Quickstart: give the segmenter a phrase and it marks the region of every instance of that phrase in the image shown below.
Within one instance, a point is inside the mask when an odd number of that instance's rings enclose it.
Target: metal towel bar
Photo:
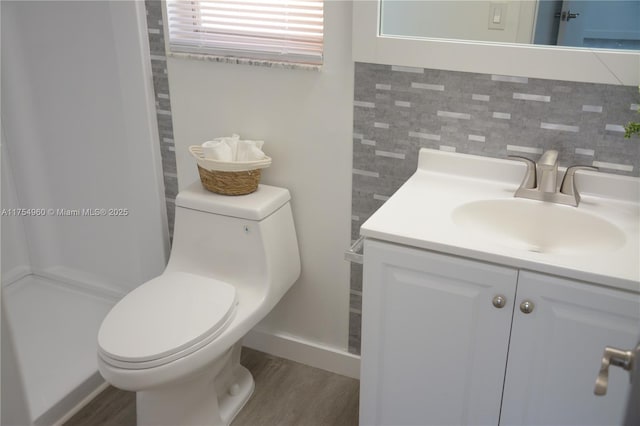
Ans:
[[[361,252],[364,242],[364,236],[361,236],[352,244],[349,250],[345,251],[344,256],[345,260],[350,262],[359,264],[363,264],[363,253]]]

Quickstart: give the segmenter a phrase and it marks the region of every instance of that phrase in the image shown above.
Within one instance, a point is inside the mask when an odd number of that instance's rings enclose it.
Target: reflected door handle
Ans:
[[[578,13],[572,13],[569,11],[567,11],[566,18],[567,23],[569,20],[577,18],[580,14]]]
[[[571,13],[570,10],[568,11],[559,12],[555,14],[555,18],[561,18],[562,21],[566,21],[568,22],[569,20],[577,18],[580,14],[581,13]]]
[[[604,351],[599,372],[596,381],[594,392],[595,395],[602,396],[606,394],[608,385],[609,367],[611,365],[620,367],[627,371],[631,371],[634,367],[634,351],[632,350],[626,351],[607,346]]]
[[[573,19],[577,19],[576,18],[581,15],[578,13],[571,13],[571,11],[569,10],[565,12],[562,12],[562,16],[559,18],[563,21],[567,21],[568,22]]]

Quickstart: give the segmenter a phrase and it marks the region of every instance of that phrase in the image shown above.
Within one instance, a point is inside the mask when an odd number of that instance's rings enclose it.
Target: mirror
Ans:
[[[403,34],[384,34],[392,30],[385,24],[385,31],[380,32],[384,6],[388,2],[401,4],[415,3],[434,4],[433,0],[359,0],[353,2],[353,13],[352,54],[354,61],[411,67],[548,79],[622,85],[640,85],[640,50],[583,47],[571,47],[512,42],[446,38],[422,35],[412,36],[408,34],[410,25],[397,23],[396,28],[400,28]],[[542,1],[524,0],[517,1],[495,0],[494,3],[507,4],[507,17],[513,3],[531,14],[537,14],[537,8]],[[525,25],[518,32],[528,34],[529,40],[535,40],[535,20],[531,20],[527,30]],[[444,4],[471,3],[485,3],[481,0],[459,1],[450,0],[440,2]],[[445,24],[455,21],[456,17],[440,18]],[[553,29],[546,31],[548,38],[553,38]],[[638,20],[632,16],[629,22],[637,24]],[[509,26],[510,18],[506,18],[505,26]],[[571,18],[570,24],[577,22],[577,18]],[[622,40],[619,33],[613,40]],[[481,18],[488,24],[489,16]],[[612,5],[615,0],[606,1]],[[591,3],[597,0],[586,0]]]
[[[510,0],[431,0],[427,1],[407,0],[381,0],[380,35],[469,40],[594,48],[639,50],[640,46],[640,0]]]

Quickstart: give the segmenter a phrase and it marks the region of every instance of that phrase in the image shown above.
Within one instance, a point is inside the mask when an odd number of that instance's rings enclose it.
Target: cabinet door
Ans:
[[[380,242],[367,240],[365,246],[363,296],[360,419],[361,425],[454,425],[498,423],[517,273],[512,269]],[[503,308],[494,307],[491,299],[500,294],[507,300]]]
[[[640,331],[640,297],[634,294],[529,272],[521,272],[519,278],[506,378],[500,425],[622,425],[629,386],[629,374],[618,368],[610,368],[608,395],[594,396],[594,387],[604,349],[608,345],[626,350],[635,347]],[[524,315],[518,305],[524,301],[534,302],[533,312]]]

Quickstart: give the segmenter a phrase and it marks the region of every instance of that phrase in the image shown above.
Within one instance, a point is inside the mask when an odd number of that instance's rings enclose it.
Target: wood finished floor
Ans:
[[[243,347],[241,362],[253,375],[256,387],[252,397],[233,422],[231,426],[346,426],[358,424],[359,381]],[[136,426],[135,393],[123,391],[109,387],[69,420],[64,426]]]

